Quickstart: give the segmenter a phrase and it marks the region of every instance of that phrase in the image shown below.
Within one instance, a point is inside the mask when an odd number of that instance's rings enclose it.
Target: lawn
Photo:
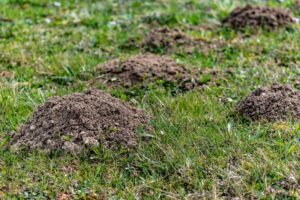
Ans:
[[[4,147],[7,138],[0,141],[0,199],[196,199],[300,199],[300,123],[292,120],[276,122],[246,122],[231,116],[236,104],[254,89],[276,82],[300,88],[300,38],[299,25],[269,32],[260,29],[255,32],[239,32],[222,27],[220,21],[236,7],[248,3],[282,8],[290,11],[292,16],[300,18],[300,10],[296,9],[292,0],[279,1],[197,0],[129,0],[0,0],[0,135],[13,134],[31,115],[34,109],[50,97],[80,92],[90,87],[90,81],[93,77],[93,71],[98,64],[116,58],[123,58],[140,53],[141,49],[130,46],[128,41],[140,41],[153,27],[181,28],[188,35],[208,41],[220,40],[224,44],[217,48],[209,48],[189,53],[180,51],[168,53],[169,57],[187,66],[203,69],[212,69],[224,72],[230,68],[231,74],[216,80],[202,89],[176,94],[166,88],[158,87],[131,92],[120,89],[112,90],[98,86],[114,96],[145,110],[148,115],[152,116],[151,124],[153,128],[152,139],[147,143],[141,143],[136,150],[126,154],[122,151],[102,150],[89,157],[66,154],[48,155],[38,151],[14,152]],[[166,52],[156,51],[161,55]]]

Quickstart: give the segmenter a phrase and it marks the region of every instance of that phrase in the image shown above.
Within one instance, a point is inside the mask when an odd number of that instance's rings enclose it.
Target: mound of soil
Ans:
[[[149,84],[155,84],[161,82],[164,84],[170,84],[177,87],[179,89],[185,91],[193,89],[199,87],[206,82],[200,79],[201,76],[209,76],[214,75],[215,72],[201,72],[200,70],[194,69],[190,70],[166,57],[163,57],[151,54],[141,54],[139,55],[133,56],[123,61],[118,59],[112,60],[98,66],[96,70],[101,82],[109,87],[121,87],[125,88],[136,87],[141,87],[146,86]]]
[[[201,46],[205,46],[209,45],[209,43],[205,41],[199,39],[195,39],[190,37],[182,32],[178,29],[172,29],[165,27],[163,28],[155,28],[150,31],[143,39],[141,43],[140,47],[146,51],[151,52],[163,51],[166,52],[172,52],[175,48],[178,50],[177,48],[181,48],[184,52],[189,53],[193,52],[197,47]]]
[[[300,118],[300,92],[294,90],[290,87],[286,85],[280,85],[276,83],[269,87],[259,88],[254,91],[248,96],[238,104],[236,112],[240,115],[251,120],[263,120],[272,121],[281,120],[285,119],[289,117],[296,118]]]
[[[47,152],[64,150],[68,152],[77,154],[84,150],[100,144],[107,148],[118,148],[120,146],[127,148],[134,148],[137,144],[137,138],[136,129],[140,128],[146,131],[151,130],[148,124],[148,119],[141,110],[132,107],[105,93],[98,90],[88,90],[83,93],[77,93],[68,95],[61,97],[54,97],[49,99],[45,104],[38,107],[33,113],[31,119],[24,124],[16,135],[12,139],[11,144],[14,149],[19,149],[24,146],[30,149],[39,149]]]
[[[287,13],[279,9],[273,8],[255,6],[247,5],[247,6],[242,8],[238,7],[239,8],[234,9],[228,17],[224,19],[222,23],[232,28],[237,29],[243,29],[247,27],[251,28],[255,28],[260,27],[268,29],[275,29],[281,27],[286,27],[294,23],[294,19]]]

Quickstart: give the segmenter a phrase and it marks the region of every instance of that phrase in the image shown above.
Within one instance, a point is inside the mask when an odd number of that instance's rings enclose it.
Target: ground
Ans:
[[[82,91],[90,86],[89,82],[93,77],[93,71],[98,64],[116,58],[122,58],[139,53],[141,49],[135,48],[129,41],[140,42],[151,28],[163,26],[181,28],[188,35],[208,41],[217,39],[226,44],[216,48],[209,48],[191,52],[168,52],[168,55],[179,63],[204,69],[226,70],[230,68],[233,75],[219,80],[218,84],[207,85],[203,90],[176,94],[164,88],[149,88],[132,94],[121,90],[108,90],[111,94],[140,108],[153,117],[151,123],[154,128],[151,141],[139,145],[137,150],[127,155],[121,151],[100,150],[90,157],[84,157],[68,155],[47,155],[40,152],[28,152],[16,153],[3,148],[5,139],[0,141],[0,199],[199,199],[300,199],[300,141],[300,123],[290,120],[272,123],[258,122],[244,122],[233,117],[232,112],[238,102],[257,87],[268,85],[274,82],[286,83],[299,88],[300,40],[299,25],[270,32],[259,30],[240,33],[220,26],[220,21],[225,17],[237,6],[249,3],[257,5],[256,1],[165,0],[150,1],[146,0],[119,1],[107,0],[102,1],[92,0],[1,0],[0,8],[0,135],[17,131],[19,126],[29,118],[36,106],[45,102],[48,97]],[[280,1],[262,1],[269,6],[278,7],[289,10],[294,17],[300,17],[300,11],[292,0]],[[166,54],[163,50],[156,54]]]

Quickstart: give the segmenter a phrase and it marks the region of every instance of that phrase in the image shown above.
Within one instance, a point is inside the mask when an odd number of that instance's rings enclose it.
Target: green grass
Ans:
[[[101,150],[90,158],[67,155],[48,156],[38,152],[14,153],[2,148],[0,152],[0,199],[53,199],[64,194],[73,199],[99,199],[103,197],[110,199],[221,199],[221,197],[247,199],[300,199],[300,193],[300,126],[299,122],[263,123],[246,123],[232,118],[230,114],[237,102],[255,88],[275,82],[296,84],[300,74],[300,39],[299,26],[270,33],[262,31],[254,35],[237,33],[218,26],[220,20],[236,6],[256,1],[214,1],[160,0],[154,1],[72,0],[68,1],[36,0],[1,0],[0,5],[0,18],[12,20],[8,22],[0,22],[0,72],[7,72],[6,76],[0,77],[0,134],[15,132],[22,123],[29,117],[36,106],[42,103],[50,96],[68,94],[81,91],[87,88],[86,81],[91,78],[94,67],[98,64],[113,58],[124,57],[138,53],[139,49],[126,49],[122,48],[129,38],[140,40],[146,32],[155,26],[185,27],[190,26],[210,26],[214,28],[188,32],[195,37],[201,37],[207,40],[218,38],[227,44],[220,49],[190,54],[176,53],[168,55],[186,65],[201,68],[214,68],[222,71],[231,67],[234,71],[234,75],[220,82],[218,86],[209,86],[203,90],[173,95],[161,88],[149,89],[127,98],[121,91],[109,92],[135,103],[153,117],[154,137],[148,144],[141,143],[138,149],[130,154]],[[300,12],[293,8],[293,0],[281,1],[263,1],[268,5],[290,9],[295,17],[300,17]]]

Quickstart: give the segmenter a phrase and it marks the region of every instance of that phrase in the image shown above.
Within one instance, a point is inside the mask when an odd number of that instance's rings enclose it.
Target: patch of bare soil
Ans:
[[[247,5],[247,6],[242,8],[238,7],[231,12],[229,16],[225,18],[222,22],[223,24],[228,26],[234,29],[239,29],[237,30],[243,29],[247,27],[255,29],[255,28],[260,27],[265,28],[271,30],[282,27],[286,27],[294,23],[295,22],[293,18],[286,12],[277,8],[262,7],[256,6]]]
[[[300,92],[294,90],[290,87],[286,85],[280,85],[276,83],[269,87],[259,88],[254,91],[239,103],[237,107],[236,112],[243,117],[247,118],[251,120],[263,120],[270,121],[283,120],[289,117],[296,118],[298,119],[300,116]]]
[[[11,72],[9,71],[0,71],[0,78],[11,78],[15,75]]]
[[[207,72],[201,71],[197,69],[188,69],[181,65],[166,57],[163,57],[151,54],[142,54],[134,56],[124,60],[115,59],[99,65],[96,70],[96,74],[100,74],[99,78],[102,83],[109,87],[121,87],[125,88],[136,87],[141,87],[146,86],[150,84],[155,84],[161,81],[165,84],[175,85],[178,89],[185,91],[191,90],[199,87],[204,84],[210,80],[200,80],[200,77],[208,77],[209,79],[215,75],[216,71]]]
[[[82,152],[82,150],[101,145],[107,148],[117,148],[121,146],[129,149],[134,148],[137,144],[137,127],[146,131],[152,130],[148,124],[148,119],[141,110],[135,108],[112,97],[108,94],[97,90],[88,90],[83,93],[77,93],[59,97],[52,97],[43,105],[39,106],[33,113],[31,118],[21,127],[17,134],[13,137],[11,142],[13,149],[19,149],[24,146],[30,149],[39,149],[48,152],[64,150],[64,151],[75,154]]]
[[[184,33],[178,29],[172,29],[165,27],[163,28],[155,28],[151,30],[150,31],[143,39],[140,46],[143,50],[149,52],[153,52],[162,51],[168,53],[172,52],[175,50],[181,50],[186,53],[191,53],[197,49],[203,50],[204,51],[210,48],[212,48],[216,46],[217,45],[213,42],[205,41],[200,39],[196,39],[189,36]]]

